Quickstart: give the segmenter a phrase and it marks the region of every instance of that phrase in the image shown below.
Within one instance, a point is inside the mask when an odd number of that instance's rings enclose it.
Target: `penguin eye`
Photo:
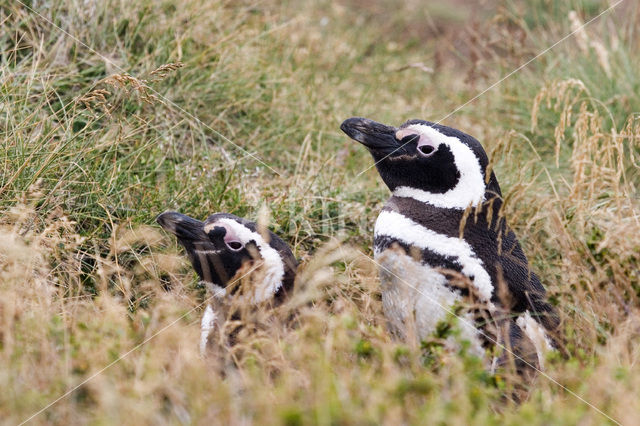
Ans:
[[[422,145],[417,147],[418,152],[422,155],[422,156],[427,157],[431,156],[435,151],[435,147],[434,147],[430,145]]]
[[[238,241],[234,240],[230,241],[225,241],[226,246],[231,250],[234,251],[238,251],[242,249],[243,247],[242,243]]]

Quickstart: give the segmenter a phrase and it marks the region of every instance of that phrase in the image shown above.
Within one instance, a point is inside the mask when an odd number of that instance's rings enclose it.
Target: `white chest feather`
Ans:
[[[437,324],[446,319],[451,312],[452,306],[460,299],[460,295],[446,286],[446,278],[440,273],[429,266],[414,260],[400,250],[388,249],[374,255],[377,262],[380,266],[381,290],[384,313],[391,332],[400,338],[417,342],[430,336],[436,329]],[[467,340],[471,343],[471,351],[478,356],[482,357],[484,353],[477,331],[470,316],[465,316],[458,323],[462,333],[462,339]],[[450,338],[447,344],[455,348],[456,343]]]
[[[460,265],[462,274],[471,278],[474,286],[481,300],[492,306],[490,300],[493,293],[493,285],[491,279],[484,266],[482,260],[478,258],[469,244],[462,239],[443,235],[426,228],[397,212],[383,211],[379,215],[375,225],[375,236],[385,236],[404,243],[412,247],[416,247],[420,249],[427,249],[439,255],[451,258]]]
[[[207,304],[201,320],[201,332],[200,343],[199,347],[201,356],[205,356],[210,333],[215,327],[217,316],[212,307],[211,304]]]

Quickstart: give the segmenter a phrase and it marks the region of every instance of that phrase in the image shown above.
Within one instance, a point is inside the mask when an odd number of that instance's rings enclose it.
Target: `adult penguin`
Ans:
[[[473,137],[453,128],[422,120],[410,120],[398,127],[388,126],[368,119],[356,117],[344,121],[340,127],[348,136],[364,145],[372,155],[379,174],[392,193],[376,221],[374,235],[374,257],[379,266],[383,307],[391,332],[402,338],[413,337],[421,341],[434,333],[438,324],[455,311],[458,304],[466,300],[474,307],[460,321],[462,337],[470,342],[472,351],[484,357],[487,348],[496,345],[506,350],[492,361],[494,366],[514,359],[518,372],[537,370],[542,362],[544,352],[554,346],[559,333],[559,319],[552,305],[547,301],[545,289],[531,269],[516,237],[503,218],[501,190],[494,173],[488,171],[488,157],[481,144]]]

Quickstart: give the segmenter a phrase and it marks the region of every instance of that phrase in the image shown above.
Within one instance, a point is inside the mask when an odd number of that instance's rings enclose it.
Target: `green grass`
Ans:
[[[0,420],[18,424],[131,349],[159,334],[32,420],[39,423],[155,423],[396,424],[539,424],[608,423],[605,417],[570,393],[568,388],[622,423],[632,424],[639,409],[638,336],[640,298],[639,183],[639,9],[629,0],[444,121],[479,138],[489,153],[506,198],[506,215],[563,316],[570,358],[547,360],[547,372],[558,384],[539,376],[527,401],[517,406],[504,400],[510,381],[488,375],[477,359],[465,353],[448,354],[433,346],[414,348],[391,339],[385,330],[375,269],[370,262],[373,221],[389,193],[377,175],[368,154],[338,130],[343,119],[359,115],[396,125],[409,118],[440,119],[573,30],[571,22],[586,22],[607,7],[600,1],[537,1],[431,2],[427,8],[385,0],[299,1],[78,2],[57,0],[33,3],[39,15],[16,2],[0,2],[0,361]],[[201,218],[220,210],[253,219],[266,209],[272,229],[290,243],[301,262],[298,326],[291,328],[275,317],[268,327],[240,337],[237,348],[203,361],[197,353],[199,314],[204,294],[175,240],[155,226],[154,216],[170,208]],[[152,73],[164,65],[181,63],[163,73]]]

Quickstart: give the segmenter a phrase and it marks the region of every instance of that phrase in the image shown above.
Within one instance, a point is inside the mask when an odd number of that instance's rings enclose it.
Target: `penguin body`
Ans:
[[[293,288],[297,266],[297,262],[289,246],[271,231],[259,232],[256,223],[228,213],[218,213],[210,215],[204,222],[176,212],[167,211],[157,217],[157,222],[167,231],[176,236],[179,242],[184,248],[197,274],[213,297],[206,307],[202,319],[200,348],[203,355],[206,350],[209,335],[224,319],[223,312],[231,297],[240,297],[242,303],[250,305],[265,303],[276,306],[282,303]],[[237,283],[240,279],[249,284],[242,287]],[[241,289],[242,295],[236,294]]]
[[[472,137],[458,130],[422,120],[411,120],[397,128],[362,118],[350,118],[340,126],[345,133],[368,148],[374,159],[380,175],[393,194],[376,220],[374,235],[374,257],[380,268],[383,307],[392,332],[404,339],[411,333],[421,341],[434,332],[437,324],[451,314],[458,303],[464,300],[471,301],[477,311],[482,310],[484,319],[480,320],[471,312],[464,313],[460,326],[464,340],[469,340],[473,352],[481,356],[486,348],[496,343],[507,347],[526,363],[537,366],[542,359],[542,354],[552,346],[553,339],[549,334],[557,333],[558,319],[553,307],[546,301],[545,289],[528,265],[527,259],[515,235],[508,226],[501,212],[502,203],[500,187],[494,173],[487,174],[488,158],[480,143]],[[486,323],[486,315],[496,318],[497,335],[492,338]],[[451,276],[464,277],[465,284]]]
[[[443,273],[411,255],[411,253],[394,246],[375,252],[374,257],[379,269],[383,309],[390,333],[399,339],[417,342],[428,339],[436,330],[439,323],[446,320],[454,305],[462,300],[461,295],[448,285],[447,278]],[[484,348],[471,316],[464,314],[464,321],[459,324],[462,338],[470,343],[469,350],[478,357],[484,357]],[[457,347],[456,342],[448,338],[445,345],[453,350]]]

